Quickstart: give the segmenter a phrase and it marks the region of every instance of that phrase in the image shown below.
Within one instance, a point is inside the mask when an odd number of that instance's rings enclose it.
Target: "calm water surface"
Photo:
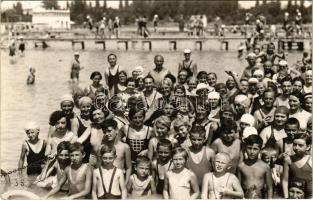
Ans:
[[[51,113],[59,108],[59,102],[62,95],[70,92],[70,88],[68,82],[70,74],[70,65],[73,55],[73,50],[67,48],[63,48],[59,43],[58,48],[54,47],[46,50],[27,49],[25,57],[18,57],[16,64],[10,64],[9,60],[8,51],[1,50],[1,147],[1,168],[8,171],[17,168],[22,143],[26,139],[26,135],[24,131],[24,126],[27,121],[37,121],[40,125],[40,138],[46,138],[48,130],[48,120]],[[97,49],[89,49],[81,52],[81,65],[85,67],[80,75],[80,84],[83,88],[87,86],[92,82],[89,78],[91,72],[98,70],[102,73],[108,66],[106,58],[109,53],[116,53],[118,57],[118,63],[130,74],[131,70],[135,67],[139,65],[143,66],[146,72],[154,67],[153,59],[156,54],[160,54],[164,56],[165,60],[164,66],[171,70],[175,74],[177,74],[178,63],[183,57],[181,51],[154,51],[150,52],[144,51],[104,51]],[[243,69],[246,65],[246,60],[237,58],[237,52],[211,51],[196,52],[194,51],[191,58],[198,63],[199,71],[204,70],[218,73],[218,81],[224,81],[227,77],[225,70],[231,70],[241,74]],[[36,67],[36,81],[35,85],[31,86],[26,85],[26,80],[29,73],[29,67]],[[301,52],[289,52],[289,62],[292,63],[301,58]]]

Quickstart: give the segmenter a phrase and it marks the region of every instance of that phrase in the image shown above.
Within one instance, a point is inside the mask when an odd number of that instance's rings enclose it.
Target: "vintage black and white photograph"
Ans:
[[[176,199],[180,200],[197,199],[312,199],[312,1],[307,0],[124,0],[1,0],[0,49],[1,82],[0,87],[0,170],[0,200],[83,199]]]

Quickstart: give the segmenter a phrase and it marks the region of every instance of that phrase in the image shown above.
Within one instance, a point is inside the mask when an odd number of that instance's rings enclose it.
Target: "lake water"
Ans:
[[[26,135],[24,131],[24,126],[27,121],[37,121],[40,125],[40,138],[46,138],[48,130],[48,120],[51,113],[59,108],[59,102],[62,95],[70,92],[70,88],[68,83],[70,74],[70,65],[73,55],[73,50],[63,47],[59,44],[45,50],[31,48],[27,49],[25,57],[19,57],[16,64],[10,64],[9,60],[8,51],[1,50],[1,147],[1,169],[8,171],[17,168],[22,143],[26,139]],[[87,86],[92,82],[89,78],[91,72],[96,71],[103,73],[108,64],[106,58],[109,53],[113,53],[117,54],[119,64],[124,67],[129,74],[133,68],[139,65],[143,66],[146,72],[154,67],[153,59],[156,54],[160,54],[164,56],[165,60],[164,66],[171,70],[176,75],[179,61],[184,58],[181,51],[121,51],[106,51],[95,49],[89,49],[80,52],[81,65],[85,67],[80,75],[80,84],[83,88]],[[199,71],[204,70],[217,73],[218,77],[218,82],[224,82],[227,77],[225,70],[230,70],[241,74],[244,67],[247,65],[245,59],[237,59],[237,52],[233,51],[198,51],[192,53],[192,59],[198,63]],[[29,67],[36,67],[36,81],[35,85],[31,86],[26,85],[26,80],[29,73]],[[301,52],[289,52],[289,62],[293,63],[297,60],[301,59]]]

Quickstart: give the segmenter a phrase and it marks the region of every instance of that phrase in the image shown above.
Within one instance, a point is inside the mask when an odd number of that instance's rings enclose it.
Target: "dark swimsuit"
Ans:
[[[92,147],[90,141],[90,134],[88,137],[82,144],[84,148],[85,156],[83,159],[83,163],[88,163],[89,161],[89,159]],[[77,117],[79,124],[79,126],[77,132],[77,136],[80,137],[84,132],[87,128],[88,127],[85,127],[83,123],[82,123],[80,118],[78,117]]]
[[[146,135],[145,139],[132,139],[128,138],[128,135],[130,127],[128,125],[128,128],[126,136],[126,142],[130,147],[131,155],[131,159],[134,167],[134,164],[136,161],[138,154],[142,151],[148,148],[149,140],[148,136],[149,134],[149,126],[147,129]]]
[[[101,178],[102,186],[104,191],[104,195],[103,195],[97,199],[121,199],[121,195],[115,195],[111,194],[111,191],[114,178],[116,171],[116,169],[118,168],[114,167],[112,175],[110,180],[109,189],[108,191],[106,190],[103,179],[102,170],[100,166],[99,169],[99,170]]]
[[[20,43],[19,48],[19,49],[22,53],[25,49],[25,44],[24,43]]]
[[[192,64],[192,60],[191,60],[189,65],[187,67],[185,64],[185,60],[183,60],[182,63],[182,69],[186,70],[187,72],[187,78],[191,77],[192,75],[193,77],[193,73],[190,68]]]
[[[109,91],[110,90],[114,89],[113,90],[113,94],[115,95],[118,89],[117,87],[119,80],[119,66],[116,67],[118,67],[115,75],[112,75],[109,69],[108,82]]]
[[[27,175],[29,175],[40,174],[42,171],[41,165],[44,164],[45,158],[46,158],[45,154],[46,144],[44,140],[43,143],[41,150],[40,149],[39,153],[35,153],[32,149],[27,141],[25,141],[28,146],[29,150],[29,152],[27,156],[27,165],[28,163],[27,170]]]
[[[161,179],[159,178],[158,161],[156,161],[156,180],[157,178],[156,184],[157,182],[156,186],[156,190],[158,194],[163,194],[164,184],[164,179]],[[170,169],[172,162],[171,160],[170,163],[168,167],[168,171]]]

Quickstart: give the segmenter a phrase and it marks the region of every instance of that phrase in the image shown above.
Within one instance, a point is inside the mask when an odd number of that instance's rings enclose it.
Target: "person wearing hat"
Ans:
[[[75,52],[74,55],[74,60],[72,61],[71,68],[71,72],[70,77],[73,83],[77,83],[79,79],[79,74],[82,69],[84,69],[84,67],[82,67],[81,68],[79,59],[80,55],[79,52]]]
[[[196,76],[197,74],[197,63],[195,61],[191,60],[191,50],[189,49],[185,49],[183,53],[184,53],[184,60],[181,60],[183,61],[179,63],[179,66],[178,73],[183,69],[187,71],[188,73],[188,78],[192,76]]]
[[[306,111],[311,112],[312,112],[312,99],[313,95],[312,97],[312,92],[310,93],[306,93],[303,97],[303,102],[302,100],[303,106],[303,107]]]

